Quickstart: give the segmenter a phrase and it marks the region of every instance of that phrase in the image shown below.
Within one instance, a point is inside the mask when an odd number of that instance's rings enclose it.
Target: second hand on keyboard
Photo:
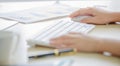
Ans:
[[[67,34],[69,32],[78,32],[87,33],[95,27],[95,25],[81,23],[70,21],[72,20],[62,20],[57,22],[55,22],[57,23],[52,25],[46,29],[41,33],[38,33],[40,34],[31,40],[29,41],[32,42],[33,40],[34,44],[46,46],[49,46],[49,40],[52,38],[58,37],[62,35]],[[44,43],[46,44],[41,44]]]

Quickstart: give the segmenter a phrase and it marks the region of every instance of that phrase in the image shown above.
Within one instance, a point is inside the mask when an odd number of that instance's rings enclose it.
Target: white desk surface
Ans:
[[[101,54],[93,53],[78,53],[74,55],[66,55],[58,57],[48,57],[35,59],[29,60],[30,63],[34,63],[45,62],[53,62],[53,63],[57,61],[68,59],[72,59],[74,60],[74,64],[71,66],[120,66],[120,58],[116,57],[108,57]],[[95,29],[94,29],[89,33],[87,34],[99,37],[109,38],[120,39],[120,32],[119,28],[120,30],[120,25],[97,25]],[[54,20],[50,21],[42,22],[38,23],[25,25],[21,24],[17,24],[20,25],[22,25],[25,29],[22,30],[26,31],[25,34],[27,38],[30,38],[31,35],[31,37],[35,34],[39,32],[44,28],[51,24],[55,21],[57,20]],[[43,52],[49,50],[54,50],[52,49],[44,48],[40,47],[36,47],[34,48],[35,47],[31,48],[28,51],[28,55],[30,55],[36,53]],[[16,27],[17,25],[12,28],[8,30],[12,30],[13,32],[14,28],[16,31]]]
[[[72,60],[70,59],[74,60],[74,62],[72,66],[120,66],[120,58],[114,57],[108,57],[101,54],[93,53],[78,53],[74,55],[70,55],[68,54],[56,57],[54,56],[47,57],[35,59],[30,60],[29,62],[32,63],[46,62],[50,62],[55,63],[56,61],[65,60],[70,60],[68,59]],[[33,49],[33,48],[29,51],[35,51],[33,52],[37,51],[36,52],[38,51],[38,53],[40,49],[40,51],[43,50],[43,51],[47,49],[39,48],[37,48]]]
[[[74,64],[71,66],[120,66],[120,58],[116,57],[108,57],[101,54],[93,53],[78,53],[74,55],[66,55],[58,57],[48,57],[35,59],[29,60],[29,63],[33,63],[46,62],[53,62],[53,63],[57,61],[68,59],[72,59],[74,60]],[[87,34],[99,37],[110,38],[116,39],[120,39],[120,25],[97,25],[95,29],[94,29],[90,32]],[[18,28],[19,30],[19,27],[25,28],[23,29],[26,39],[30,38],[37,33],[38,33],[44,28],[48,26],[54,22],[54,21],[58,21],[56,20],[52,20],[50,21],[42,22],[31,24],[18,24],[14,26],[7,30],[14,31],[16,32],[17,31],[19,32]],[[40,52],[44,52],[44,51],[46,52],[48,50],[54,50],[52,49],[45,48],[39,47],[33,47],[28,50],[28,55],[35,54]]]
[[[66,55],[58,57],[48,57],[36,59],[30,60],[28,61],[31,63],[47,62],[53,62],[61,60],[69,59],[73,59],[74,61],[74,62],[72,66],[120,66],[120,58],[116,57],[111,57],[105,56],[101,54],[93,53],[78,53],[74,55]],[[94,29],[89,33],[87,34],[99,37],[110,38],[116,39],[120,39],[120,25],[97,25],[95,29]],[[16,27],[21,26],[24,28],[23,30],[26,36],[25,35],[26,39],[30,38],[35,34],[39,32],[45,27],[46,27],[51,24],[55,21],[57,20],[52,20],[54,21],[41,22],[33,24],[24,25],[22,24],[18,24],[7,30],[13,31],[15,30],[16,32]],[[37,48],[30,48],[28,51],[28,55],[29,55],[33,53],[37,53],[42,50],[44,51],[47,50],[51,50],[51,49],[39,47],[35,47]]]

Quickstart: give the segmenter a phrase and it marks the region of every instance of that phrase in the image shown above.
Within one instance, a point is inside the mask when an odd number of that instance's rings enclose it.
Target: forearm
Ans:
[[[120,12],[115,12],[111,13],[112,18],[112,22],[120,22]]]
[[[98,50],[97,48],[98,52],[106,52],[104,51],[112,53],[112,55],[120,56],[120,40],[108,39],[100,39],[99,45],[98,46]],[[112,13],[111,14],[111,22],[120,22],[120,12],[114,12]]]
[[[106,52],[104,51],[109,52],[111,53],[111,54],[116,56],[120,56],[120,40],[107,39],[103,39],[101,42],[101,45],[100,43],[98,51],[102,52]]]

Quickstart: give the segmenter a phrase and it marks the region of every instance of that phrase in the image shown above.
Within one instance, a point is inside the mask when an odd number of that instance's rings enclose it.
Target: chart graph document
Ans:
[[[28,23],[33,23],[46,20],[58,18],[67,16],[71,13],[77,10],[78,8],[71,7],[66,5],[67,6],[63,5],[59,5],[55,4],[54,5],[39,7],[34,8],[18,11],[6,13],[0,13],[0,18],[9,19],[10,20],[17,21],[18,22],[27,24]]]

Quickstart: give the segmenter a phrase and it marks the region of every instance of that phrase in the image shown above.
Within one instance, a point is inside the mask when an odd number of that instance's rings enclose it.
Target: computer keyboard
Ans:
[[[68,15],[74,11],[78,9],[79,8],[75,8],[70,6],[58,4],[54,5],[47,6],[39,7],[28,9],[23,10],[19,11],[12,12],[6,13],[0,13],[0,18],[2,18],[16,21],[22,23],[26,23],[24,24],[28,23],[32,23],[42,21],[56,18],[60,17],[64,17]]]
[[[40,32],[38,35],[33,38],[29,40],[28,39],[28,44],[33,45],[49,46],[50,46],[49,41],[52,37],[53,38],[61,36],[66,34],[70,32],[75,32],[80,33],[78,32],[87,33],[92,30],[95,26],[96,25],[82,23],[78,22],[74,22],[68,19],[64,19],[66,20],[61,20],[57,22],[56,22],[52,25],[44,29],[44,31]]]

